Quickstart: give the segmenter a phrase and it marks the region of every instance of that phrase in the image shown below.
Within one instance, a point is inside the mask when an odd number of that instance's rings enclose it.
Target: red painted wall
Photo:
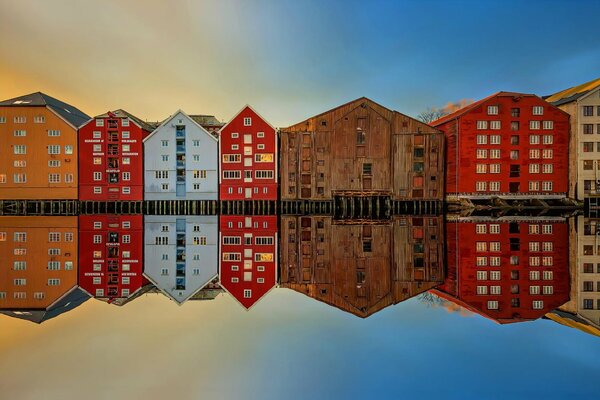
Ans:
[[[231,216],[221,215],[220,220],[220,239],[221,243],[220,260],[220,285],[243,305],[247,310],[251,307],[272,288],[277,284],[277,234],[278,230],[277,223],[277,216]],[[224,259],[225,253],[240,253],[240,261],[228,261]],[[256,237],[272,237],[272,244],[260,245],[256,243]],[[265,253],[270,254],[269,260],[259,261],[254,260],[256,253]],[[225,237],[239,237],[240,244],[225,244]],[[251,297],[245,297],[243,291],[251,289]],[[251,272],[249,280],[245,280],[244,272]],[[246,245],[245,236],[251,236],[251,240]],[[250,254],[245,254],[246,250],[252,251]],[[259,271],[259,267],[264,267],[264,271]]]
[[[569,116],[565,113],[536,96],[528,95],[515,96],[501,94],[490,98],[475,106],[457,119],[442,119],[440,124],[431,124],[446,133],[447,141],[446,170],[446,191],[448,195],[489,196],[524,194],[538,195],[565,195],[568,187],[568,164]],[[550,130],[530,130],[529,120],[553,121],[554,128]],[[510,177],[510,165],[520,165],[520,177]],[[540,173],[529,174],[529,163],[540,163]],[[487,115],[487,106],[499,105],[499,115]],[[542,191],[542,181],[553,181],[553,188],[551,192]],[[476,159],[477,149],[488,149],[487,159]],[[477,163],[488,165],[488,172],[483,174],[475,172]],[[476,190],[476,181],[487,181],[487,190],[482,192]],[[500,149],[500,159],[490,159],[489,149]],[[510,193],[509,182],[518,182],[520,186],[518,193]],[[544,106],[544,115],[532,115],[533,106]],[[501,164],[500,173],[489,173],[489,164]],[[501,121],[501,129],[496,130],[489,129],[489,121]],[[543,173],[541,164],[553,164],[553,172],[549,174]],[[553,144],[543,145],[542,135],[553,135]],[[501,135],[500,145],[490,144],[490,135]],[[530,149],[540,149],[540,159],[530,159]],[[542,158],[543,149],[553,149],[553,159]],[[489,182],[500,182],[500,192],[491,192]],[[539,181],[539,191],[529,191],[529,181]],[[540,144],[530,144],[529,134],[540,135]],[[477,120],[488,121],[488,129],[483,130],[477,129]],[[488,135],[487,144],[477,144],[477,135]],[[520,117],[511,116],[511,108],[520,108]],[[519,150],[519,157],[516,161],[510,158],[512,150]],[[511,145],[511,136],[519,136],[519,145]],[[512,121],[519,122],[520,126],[518,131],[511,130]]]
[[[220,131],[219,143],[220,175],[220,200],[277,200],[278,196],[277,163],[277,137],[275,129],[271,126],[254,111],[248,105]],[[256,179],[256,170],[273,170],[273,179]],[[255,154],[272,154],[272,162],[255,162]],[[241,171],[240,179],[224,179],[225,171]],[[237,154],[241,156],[239,162],[224,162],[223,156],[228,154]],[[249,183],[245,181],[245,171],[251,171],[253,177]],[[247,133],[251,135],[252,144],[244,143],[244,137]],[[251,118],[252,126],[244,126],[244,119],[247,117]],[[244,158],[250,158],[252,161],[251,166],[244,166]],[[251,190],[251,198],[245,195],[247,189]],[[258,132],[264,132],[264,138],[258,138]],[[245,154],[245,146],[251,150],[251,154]],[[234,133],[238,135],[237,139],[233,137]],[[265,147],[259,150],[259,146]]]
[[[506,221],[488,219],[480,221],[456,222],[446,222],[447,260],[448,271],[446,281],[438,289],[447,298],[456,301],[474,311],[500,322],[515,322],[540,318],[548,312],[566,303],[569,299],[569,267],[568,250],[569,246],[568,223],[564,220],[540,220],[518,221],[513,224],[513,229],[518,227],[519,233],[510,233],[511,224]],[[498,300],[499,306],[497,310],[488,310],[487,300]],[[520,249],[511,252],[510,239],[519,239]],[[500,252],[490,252],[489,242],[500,242]],[[501,280],[490,280],[489,271],[501,271]],[[536,252],[529,251],[530,242],[540,242],[540,251]],[[488,242],[488,251],[477,251],[477,242]],[[477,280],[477,271],[488,271],[488,280]],[[543,309],[533,309],[532,301],[541,299],[544,303]],[[539,225],[540,234],[529,234],[529,225]],[[553,266],[542,266],[542,257],[552,257]],[[539,271],[541,280],[530,280],[529,271]],[[488,286],[488,295],[477,294],[477,286]],[[497,234],[490,233],[490,224],[498,224],[501,232]],[[542,251],[542,242],[552,242],[552,251]],[[477,257],[487,257],[487,266],[477,266]],[[500,266],[490,266],[490,257],[500,257]],[[543,271],[553,271],[553,280],[543,280]],[[542,225],[552,225],[552,234],[541,233]],[[492,295],[489,286],[501,286],[501,293]],[[540,257],[540,266],[530,265],[530,257]],[[530,294],[530,286],[540,286],[540,295]],[[553,294],[545,295],[542,290],[544,285],[553,287]],[[486,227],[486,234],[481,234],[476,231],[478,224]],[[519,260],[518,265],[511,265],[511,256],[517,256]],[[512,285],[519,285],[519,294],[511,293]],[[520,305],[516,307],[511,306],[511,299],[519,299]],[[511,274],[514,270],[518,272],[518,278],[514,280]]]
[[[150,132],[144,130],[131,120],[128,127],[122,126],[122,118],[104,118],[104,127],[97,127],[95,118],[79,129],[79,200],[111,201],[143,201],[144,190],[143,140]],[[116,173],[118,177],[118,183],[108,183],[109,173]],[[108,131],[115,131],[118,135],[118,141],[110,141],[108,137]],[[109,155],[109,148],[111,144],[117,145],[118,155]],[[109,158],[116,158],[120,164],[115,168],[109,166]],[[94,181],[94,172],[102,173],[101,181]],[[123,181],[123,172],[130,173],[130,181]],[[109,121],[116,121],[115,129],[109,128]],[[98,194],[94,193],[94,187],[101,187],[102,192]],[[129,152],[123,152],[123,145],[130,145]],[[123,187],[130,187],[130,194],[123,193]],[[129,132],[129,139],[123,139],[123,131]],[[94,145],[101,145],[101,151],[94,151]],[[123,158],[129,158],[130,164],[123,164]],[[94,138],[94,132],[100,132],[100,138]],[[93,159],[99,159],[101,164],[95,164]]]
[[[93,296],[96,296],[96,289],[104,289],[104,295],[99,297],[112,299],[117,298],[128,297],[137,291],[147,282],[143,276],[143,216],[139,215],[80,215],[79,220],[79,285]],[[118,240],[114,243],[109,243],[109,233],[118,233]],[[118,251],[118,257],[109,257],[109,251],[114,248]],[[116,263],[116,270],[113,272],[109,271],[110,260]],[[93,277],[101,277],[101,284],[93,284]],[[129,284],[122,284],[122,277],[129,277]],[[96,235],[100,235],[101,243],[93,243]],[[124,243],[124,235],[130,235],[129,243]],[[129,296],[123,294],[121,289],[129,289]],[[111,278],[116,280],[116,284],[108,284]],[[129,272],[123,268],[124,264],[129,266]],[[100,228],[95,227],[96,222],[101,223]],[[123,227],[126,222],[130,224],[129,228]],[[124,252],[130,252],[129,257],[125,256]],[[116,290],[116,294],[111,294],[110,290]]]

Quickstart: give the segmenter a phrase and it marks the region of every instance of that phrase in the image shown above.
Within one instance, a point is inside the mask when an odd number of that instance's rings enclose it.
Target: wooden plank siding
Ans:
[[[281,200],[329,200],[338,195],[386,195],[396,200],[418,199],[437,200],[443,199],[443,170],[444,138],[441,132],[423,123],[395,111],[390,110],[366,98],[361,98],[351,102],[280,131],[281,151]]]
[[[294,217],[282,215],[281,226],[281,287],[292,289],[357,316],[365,318],[391,305],[398,303],[441,284],[444,280],[443,233],[443,217],[399,217],[384,223],[347,224],[334,221],[331,217],[317,216]]]

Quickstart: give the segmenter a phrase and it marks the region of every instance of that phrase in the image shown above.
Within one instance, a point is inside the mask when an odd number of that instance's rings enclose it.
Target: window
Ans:
[[[223,154],[222,159],[223,159],[223,163],[237,163],[241,162],[241,154]]]
[[[499,159],[500,157],[500,149],[491,149],[490,152],[490,158],[493,159]]]
[[[488,286],[477,286],[477,295],[487,295],[488,292],[487,287]]]
[[[123,118],[122,120],[121,118],[122,126],[123,127],[129,127],[130,125],[130,123],[128,118]]]
[[[96,139],[100,139],[101,137],[101,132],[99,131],[93,131],[93,138]]]
[[[66,155],[70,155],[73,154],[73,146],[71,145],[65,145],[64,150]]]
[[[94,144],[93,147],[93,152],[96,153],[102,152],[102,145],[100,144]]]
[[[501,276],[500,271],[490,271],[490,280],[500,280],[501,278]]]
[[[487,309],[490,310],[498,310],[499,302],[494,300],[495,301],[488,301],[487,304]]]
[[[540,187],[539,182],[537,181],[530,181],[529,184],[529,191],[539,191]]]
[[[543,309],[544,307],[544,302],[540,300],[534,300],[532,303],[533,310],[534,309]]]
[[[553,121],[549,121],[545,120],[546,121],[542,121],[542,129],[546,130],[550,130],[553,129]]]
[[[161,146],[164,147],[168,147],[169,143],[169,141],[167,140],[161,140]]]
[[[61,236],[60,232],[49,232],[48,235],[48,241],[51,242],[60,242]]]
[[[488,128],[488,122],[486,121],[477,121],[477,129],[480,130],[484,130]]]
[[[255,162],[273,162],[273,154],[271,153],[264,153],[260,154],[255,154]]]
[[[98,181],[102,180],[102,172],[94,172],[93,175],[93,179],[94,181]]]
[[[498,130],[501,129],[501,121],[490,121],[490,129],[494,130]]]
[[[14,283],[15,286],[25,286],[26,284],[26,279],[22,278],[18,278],[20,279],[14,279],[13,283]]]
[[[57,137],[61,136],[61,131],[59,130],[48,130],[48,136],[51,137]]]
[[[501,144],[501,136],[499,135],[491,135],[490,138],[490,144],[497,145]]]
[[[490,224],[489,229],[489,233],[492,234],[499,234],[500,232],[500,225],[498,224]]]
[[[487,189],[487,182],[476,182],[476,191],[486,191]]]
[[[543,106],[534,106],[532,110],[532,114],[535,115],[543,115],[543,110],[544,112]]]
[[[255,177],[258,179],[273,179],[274,175],[274,171],[270,170],[257,170],[255,174]]]
[[[543,182],[542,183],[542,191],[552,191],[553,189],[553,182],[551,181],[545,181]]]
[[[60,279],[48,279],[48,286],[59,286],[60,284]]]
[[[15,232],[13,236],[14,243],[15,242],[26,242],[27,240],[27,233],[25,232]]]
[[[476,139],[478,145],[484,144],[487,144],[487,135],[478,135],[477,134]]]
[[[123,235],[122,238],[122,243],[125,244],[130,244],[131,242],[131,236],[129,235]]]
[[[484,224],[477,224],[476,227],[476,233],[479,234],[486,234],[487,230],[487,226]]]
[[[529,138],[529,143],[532,144],[539,144],[540,142],[540,136],[538,135],[530,135]]]
[[[583,106],[583,116],[593,116],[593,106]]]
[[[487,165],[485,164],[476,164],[476,173],[486,173],[487,171]]]
[[[93,193],[96,194],[101,194],[102,192],[102,187],[94,187],[93,189]]]
[[[130,152],[130,146],[129,144],[125,144],[123,145],[122,146],[122,151],[123,153]]]
[[[499,267],[501,265],[501,261],[500,257],[490,257],[490,266],[497,267]]]
[[[238,171],[223,171],[223,179],[240,179],[241,177],[241,171],[237,170]]]
[[[501,287],[499,286],[490,286],[490,294],[495,295],[500,295],[501,293]]]
[[[48,148],[48,154],[52,155],[56,155],[60,154],[60,145],[49,145]]]
[[[476,260],[476,265],[479,266],[487,266],[487,257],[477,257]]]
[[[485,149],[477,149],[476,156],[477,159],[483,159],[487,158],[487,150]]]
[[[540,164],[529,164],[529,173],[531,174],[535,174],[540,172]]]
[[[122,176],[123,181],[130,181],[130,172],[124,172],[123,171]]]
[[[17,137],[25,137],[26,135],[26,130],[15,130],[13,133],[14,136]]]
[[[534,120],[530,121],[530,130],[539,130],[540,128],[540,121],[532,121]]]
[[[26,117],[22,116],[16,116],[13,118],[13,122],[16,123],[26,123]]]
[[[51,183],[60,183],[60,174],[49,174],[48,177],[48,182]]]
[[[545,295],[552,295],[553,293],[553,286],[543,286],[543,291],[541,292]]]
[[[6,117],[2,116],[0,116],[0,123],[4,123],[2,124],[6,123]]]
[[[13,149],[13,153],[18,155],[22,154],[26,154],[26,145],[15,145]]]
[[[553,164],[543,164],[543,168],[542,172],[545,174],[549,174],[553,173]]]
[[[530,159],[539,159],[540,157],[540,150],[538,149],[530,149],[529,156]]]
[[[104,125],[104,119],[99,118],[97,119],[96,120],[96,127],[103,127]]]
[[[251,298],[252,296],[252,291],[249,289],[245,289],[244,292],[244,298]]]
[[[549,144],[553,144],[553,135],[543,135],[543,144],[547,145]]]
[[[518,131],[520,126],[519,122],[517,121],[512,121],[510,127],[512,131]],[[517,138],[517,142],[518,141],[518,136],[513,136]],[[516,143],[511,143],[511,144],[515,144]]]
[[[500,190],[500,182],[496,181],[494,181],[489,183],[489,190],[492,192],[499,192]]]
[[[18,174],[13,174],[13,182],[16,183],[26,183],[26,174],[22,173],[16,173]]]
[[[498,115],[498,110],[500,108],[496,105],[492,105],[494,106],[488,106],[487,109],[487,114],[490,115]]]
[[[244,117],[243,122],[244,126],[250,126],[252,125],[252,121],[251,117]]]
[[[163,171],[157,170],[159,171],[155,171],[155,178],[158,179],[168,179],[169,177],[169,171]]]
[[[7,181],[7,179],[6,174],[0,174],[0,183],[6,183]]]
[[[542,158],[545,159],[552,159],[553,157],[553,149],[544,149],[542,152]]]
[[[490,242],[490,251],[493,252],[500,252],[500,242]]]
[[[201,146],[200,145],[200,140],[193,140],[192,142],[192,146],[197,147]]]
[[[13,264],[13,269],[16,271],[26,270],[26,261],[14,261]]]

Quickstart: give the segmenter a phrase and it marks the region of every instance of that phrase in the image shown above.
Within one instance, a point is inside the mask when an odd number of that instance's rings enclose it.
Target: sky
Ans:
[[[8,399],[134,399],[175,398],[183,400],[257,398],[263,399],[444,398],[525,398],[529,399],[592,398],[597,397],[597,380],[600,375],[600,339],[546,320],[506,325],[501,325],[480,316],[463,312],[450,312],[443,307],[429,307],[415,298],[388,308],[366,319],[359,318],[287,289],[275,289],[248,313],[229,295],[220,295],[213,301],[189,302],[181,306],[158,294],[148,294],[120,308],[92,299],[73,310],[41,325],[0,315],[0,397]]]
[[[145,120],[162,120],[180,109],[192,114],[213,114],[225,122],[248,103],[277,127],[287,126],[364,95],[386,106],[416,117],[425,108],[465,99],[477,100],[499,90],[526,92],[545,95],[600,77],[600,26],[589,18],[600,13],[600,2],[591,0],[414,1],[232,0],[199,1],[115,0],[91,1],[81,0],[0,0],[0,100],[42,90],[94,116],[121,107]]]

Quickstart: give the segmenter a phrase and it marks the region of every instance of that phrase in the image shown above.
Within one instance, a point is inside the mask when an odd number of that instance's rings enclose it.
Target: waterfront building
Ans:
[[[568,195],[568,177],[569,115],[556,107],[534,95],[508,92],[499,92],[456,111],[431,123],[446,134],[446,200],[503,198],[508,199],[561,199]]]
[[[467,309],[500,323],[524,322],[537,319],[569,301],[569,228],[565,218],[555,217],[512,217],[500,218],[480,217],[464,218],[460,217],[446,222],[447,265],[448,269],[446,281],[434,293]]]
[[[218,200],[218,140],[186,114],[180,110],[167,119],[144,140],[145,180],[145,200]]]
[[[167,296],[179,304],[185,302],[210,283],[217,277],[218,265],[218,216],[154,216],[150,215],[145,217],[145,246],[144,255],[145,259],[144,276]]]
[[[277,216],[261,216],[221,215],[220,220],[220,249],[219,268],[220,286],[233,296],[244,308],[249,309],[277,284],[278,255],[277,248],[278,239],[277,234]]]
[[[444,283],[443,218],[433,216],[419,217],[401,216],[391,220],[368,223],[355,223],[334,220],[327,216],[281,216],[281,270],[280,287],[291,289],[360,317],[365,318],[389,306],[404,301]]]
[[[118,215],[103,214],[99,215],[79,215],[79,286],[94,297],[111,303],[118,299],[125,300],[135,295],[147,282],[143,277],[143,215]]]
[[[263,118],[249,106],[244,106],[219,132],[219,153],[220,171],[219,184],[221,200],[278,200],[278,174],[277,165],[278,161],[277,134],[275,129]]]
[[[0,313],[40,323],[72,309],[87,300],[90,297],[79,289],[77,283],[78,257],[78,242],[77,217],[63,217],[51,216],[37,217],[20,216],[16,217],[0,217],[0,288]]]
[[[280,130],[281,200],[329,200],[339,196],[381,196],[397,200],[443,200],[444,136],[440,131],[426,124],[395,111],[391,110],[363,97]]]
[[[153,131],[153,127],[136,117],[123,110],[115,110],[95,117],[79,128],[79,199],[97,201],[142,201],[144,193],[144,172],[143,139]]]
[[[570,131],[569,158],[570,162],[569,167],[570,175],[569,196],[581,200],[588,195],[600,195],[600,138],[600,108],[600,78],[580,85],[566,89],[547,97],[546,100],[570,115]]]
[[[42,200],[49,199],[76,200],[78,196],[78,148],[77,131],[79,126],[91,118],[71,105],[39,92],[0,102],[0,134],[3,144],[0,148],[0,200]]]

